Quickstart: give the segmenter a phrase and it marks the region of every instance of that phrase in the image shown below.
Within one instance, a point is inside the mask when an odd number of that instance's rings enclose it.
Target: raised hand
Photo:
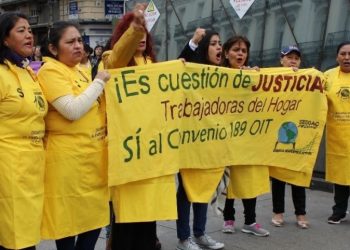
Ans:
[[[192,39],[191,39],[194,44],[198,45],[199,43],[205,35],[205,29],[201,28],[197,28],[194,33]]]

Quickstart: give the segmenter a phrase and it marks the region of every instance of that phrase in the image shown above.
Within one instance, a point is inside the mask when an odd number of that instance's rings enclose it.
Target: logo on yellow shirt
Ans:
[[[338,97],[341,97],[339,98],[345,101],[349,100],[350,96],[350,88],[348,87],[340,87],[339,91],[336,93]]]
[[[35,95],[34,102],[37,108],[41,111],[45,111],[45,102],[42,96],[42,92],[34,92],[34,97]]]
[[[23,98],[24,96],[23,90],[21,88],[17,88],[17,93],[20,95],[18,96]]]

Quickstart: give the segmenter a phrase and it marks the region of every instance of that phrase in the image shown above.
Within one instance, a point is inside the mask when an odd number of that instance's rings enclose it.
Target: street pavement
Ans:
[[[271,193],[258,197],[256,212],[257,214],[257,222],[261,224],[264,228],[270,231],[270,236],[266,237],[258,237],[240,232],[240,230],[244,223],[242,202],[238,199],[235,203],[236,213],[236,223],[235,221],[236,232],[232,234],[225,234],[221,232],[221,229],[223,221],[221,217],[216,216],[211,208],[208,209],[207,232],[213,239],[223,242],[226,250],[248,250],[252,249],[271,250],[298,250],[302,249],[313,250],[343,250],[350,249],[350,219],[338,225],[331,225],[326,222],[331,213],[333,204],[333,194],[329,192],[307,189],[307,217],[310,223],[310,229],[301,229],[296,226],[296,222],[291,195],[290,186],[286,186],[286,200],[285,225],[279,228],[271,225],[272,203]],[[162,244],[162,250],[174,250],[177,244],[176,229],[176,225],[175,221],[163,221],[157,223],[158,236]],[[39,250],[56,250],[54,242],[50,241],[44,241],[36,248]],[[103,230],[97,243],[95,250],[105,250],[105,230]]]

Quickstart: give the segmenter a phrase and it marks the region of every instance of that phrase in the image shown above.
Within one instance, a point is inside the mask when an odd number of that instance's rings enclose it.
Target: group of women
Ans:
[[[184,250],[208,248],[221,249],[225,244],[216,241],[205,233],[207,203],[211,195],[203,190],[209,187],[199,182],[205,178],[210,179],[210,190],[217,185],[226,167],[203,170],[181,170],[178,176],[179,184],[176,196],[175,176],[170,175],[129,183],[112,188],[108,188],[106,106],[103,90],[111,75],[105,70],[98,71],[93,81],[89,73],[78,66],[83,56],[84,46],[78,26],[74,23],[62,21],[54,23],[41,46],[43,64],[37,74],[28,66],[33,52],[33,35],[26,16],[11,12],[0,15],[0,173],[0,249],[22,249],[33,250],[40,239],[54,239],[58,250],[93,250],[101,228],[110,223],[109,200],[113,201],[115,219],[112,226],[112,249],[132,250],[141,249],[153,250],[158,248],[156,230],[156,220],[177,220],[177,230],[179,241],[177,249]],[[349,172],[346,167],[350,149],[347,139],[349,124],[350,110],[347,105],[350,100],[348,89],[350,84],[350,42],[339,45],[336,58],[340,66],[326,73],[328,78],[329,110],[327,132],[327,180],[335,183],[335,204],[329,223],[339,223],[345,216],[349,194]],[[229,166],[231,185],[229,185],[224,214],[224,232],[234,232],[234,217],[233,198],[243,199],[245,223],[241,231],[259,236],[266,236],[270,233],[255,222],[256,197],[269,191],[268,175],[273,177],[273,189],[280,182],[299,184],[279,178],[278,171],[274,171],[265,166]],[[108,69],[156,63],[151,37],[146,28],[143,12],[145,6],[139,3],[132,12],[125,15],[116,27],[107,48],[102,57],[103,67]],[[250,42],[243,36],[232,37],[222,46],[218,33],[198,28],[193,37],[179,57],[189,61],[240,69],[258,70],[258,67],[248,68]],[[276,209],[274,200],[272,223],[277,226],[283,226],[283,209]],[[298,225],[302,228],[309,227],[305,215],[305,190],[303,190],[304,210],[300,213],[296,212]],[[297,70],[300,64],[300,51],[296,49],[281,55],[281,61],[294,52],[299,58],[299,64],[283,65]],[[189,216],[192,201],[194,210],[194,237],[190,237]]]

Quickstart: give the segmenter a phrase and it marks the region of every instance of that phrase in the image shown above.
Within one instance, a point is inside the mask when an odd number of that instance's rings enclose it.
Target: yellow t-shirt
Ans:
[[[327,80],[327,88],[328,110],[326,132],[326,179],[327,181],[342,185],[350,185],[350,164],[349,166],[350,158],[350,73],[341,72],[339,67],[337,67],[325,72]]]
[[[81,64],[81,62],[78,66],[79,70],[83,71],[84,73],[84,75],[88,76],[90,82],[92,79],[92,69],[90,61],[89,61],[85,64]]]
[[[45,143],[46,155],[45,190],[44,216],[42,226],[42,238],[47,239],[57,239],[75,235],[108,225],[109,219],[109,193],[107,179],[106,120],[104,98],[100,97],[92,106],[86,114],[76,121],[67,120],[62,116],[50,105],[48,114],[46,118],[46,128]],[[45,58],[45,63],[37,74],[44,93],[49,103],[62,96],[70,94],[76,96],[83,92],[90,83],[90,78],[76,67],[69,67],[56,60],[49,58]]]
[[[20,68],[5,60],[6,65],[0,65],[0,174],[0,246],[11,249],[16,249],[28,247],[37,244],[40,240],[40,229],[42,217],[44,182],[44,174],[45,158],[42,139],[45,131],[44,117],[47,112],[47,103],[34,73],[30,68],[26,69]]]

